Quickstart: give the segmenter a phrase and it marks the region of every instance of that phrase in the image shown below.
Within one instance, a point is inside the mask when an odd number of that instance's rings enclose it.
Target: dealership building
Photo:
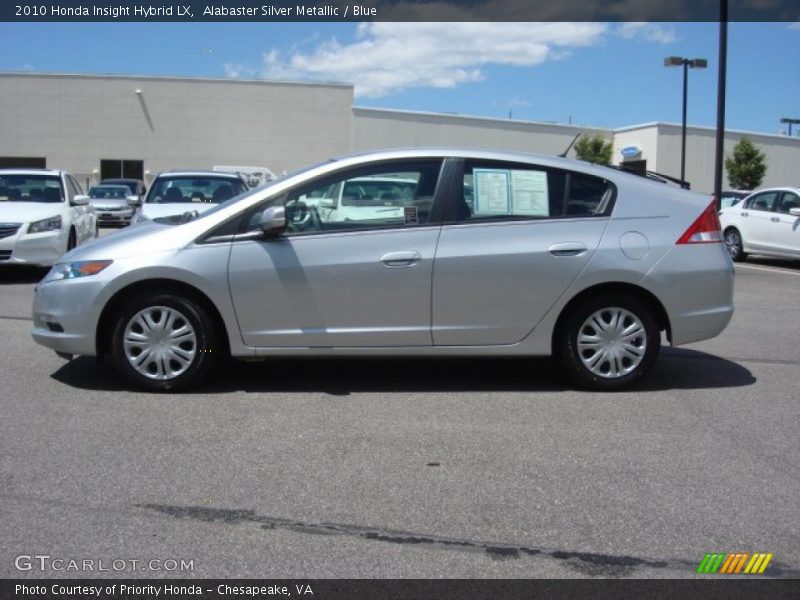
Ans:
[[[150,180],[160,171],[171,169],[209,169],[216,165],[263,166],[278,174],[349,153],[382,148],[426,146],[497,148],[553,155],[562,153],[578,134],[603,136],[614,144],[613,162],[677,177],[680,173],[681,125],[653,123],[610,129],[516,120],[354,107],[354,90],[351,84],[169,77],[18,73],[0,73],[0,168],[31,166],[64,169],[75,173],[84,184],[119,176]],[[725,136],[725,154],[745,135],[766,155],[768,169],[763,185],[800,185],[800,138],[729,130]],[[686,177],[694,190],[710,193],[713,188],[715,129],[689,126],[687,133]]]

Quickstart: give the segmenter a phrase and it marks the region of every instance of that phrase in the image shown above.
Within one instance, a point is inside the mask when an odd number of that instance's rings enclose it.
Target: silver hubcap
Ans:
[[[619,307],[611,307],[596,311],[582,325],[578,333],[578,353],[583,364],[593,374],[609,379],[618,378],[633,372],[643,360],[645,354],[647,341],[645,328],[639,318],[629,311]]]
[[[731,257],[735,257],[738,252],[740,243],[740,239],[738,235],[733,232],[729,232],[725,237],[725,242],[728,250]]]
[[[150,379],[165,380],[176,378],[185,372],[191,365],[197,352],[197,344],[196,333],[189,320],[180,312],[172,308],[164,306],[153,306],[140,311],[130,319],[125,328],[123,338],[125,356],[136,372]]]

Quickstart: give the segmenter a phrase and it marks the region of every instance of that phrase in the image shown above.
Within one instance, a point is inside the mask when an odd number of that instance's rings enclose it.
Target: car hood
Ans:
[[[65,262],[79,260],[94,260],[117,259],[175,250],[186,244],[188,240],[181,235],[182,231],[178,227],[150,221],[146,221],[123,229],[81,245],[63,256],[58,262]]]
[[[63,203],[21,202],[0,202],[0,222],[29,222],[44,219],[58,215],[63,215],[65,207]]]
[[[141,209],[142,215],[150,219],[172,216],[194,211],[201,213],[216,206],[214,203],[200,202],[186,202],[182,203],[147,203],[143,204]]]

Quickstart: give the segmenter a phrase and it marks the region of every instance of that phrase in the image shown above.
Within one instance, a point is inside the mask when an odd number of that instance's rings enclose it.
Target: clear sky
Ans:
[[[717,23],[360,23],[219,23],[0,23],[0,71],[136,74],[339,81],[356,84],[356,105],[507,118],[546,121],[616,128],[651,121],[681,122],[681,68],[665,69],[662,58],[671,55],[708,58],[709,69],[689,72],[689,124],[715,126],[718,28]],[[779,133],[781,117],[800,118],[800,23],[730,23],[729,28],[727,128]]]

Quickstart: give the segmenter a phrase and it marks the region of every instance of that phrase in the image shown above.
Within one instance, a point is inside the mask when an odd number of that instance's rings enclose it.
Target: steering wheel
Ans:
[[[309,206],[302,202],[297,202],[287,208],[287,220],[290,230],[296,231],[319,230],[321,221],[316,206]]]

